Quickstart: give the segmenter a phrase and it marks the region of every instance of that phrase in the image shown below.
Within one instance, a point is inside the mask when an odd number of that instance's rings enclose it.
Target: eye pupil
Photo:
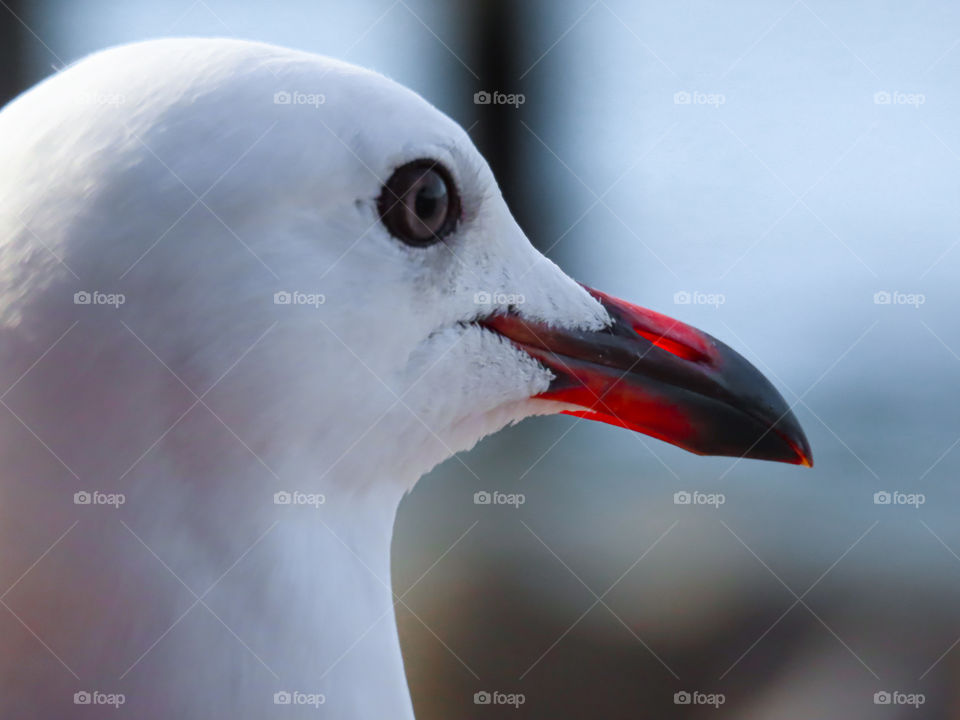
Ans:
[[[447,207],[447,192],[446,185],[439,176],[431,171],[424,179],[415,196],[413,210],[417,219],[432,235],[445,218]]]
[[[418,217],[424,220],[433,217],[439,207],[445,199],[446,193],[446,188],[439,176],[435,174],[431,173],[427,179],[420,188],[417,193],[415,203],[415,211]]]
[[[426,224],[433,215],[438,204],[436,198],[421,190],[417,195],[415,202],[415,212],[418,218]]]
[[[459,199],[449,173],[443,166],[433,160],[417,160],[398,168],[385,185],[378,201],[378,206],[382,220],[391,234],[409,245],[424,246],[437,242],[454,230],[459,214]]]

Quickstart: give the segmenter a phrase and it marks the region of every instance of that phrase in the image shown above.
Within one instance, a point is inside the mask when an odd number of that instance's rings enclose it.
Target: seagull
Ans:
[[[811,451],[800,425],[774,386],[726,344],[677,320],[578,284],[534,248],[513,218],[487,164],[463,129],[417,94],[375,72],[313,54],[243,40],[190,38],[142,42],[99,51],[38,84],[0,110],[0,456],[0,633],[0,714],[5,718],[103,717],[198,718],[326,717],[347,720],[414,719],[395,620],[398,597],[390,583],[390,544],[398,504],[420,476],[481,438],[528,416],[563,413],[627,428],[698,453],[811,465]]]

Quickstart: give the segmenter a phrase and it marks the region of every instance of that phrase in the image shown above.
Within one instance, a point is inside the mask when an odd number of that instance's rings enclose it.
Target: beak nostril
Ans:
[[[610,296],[584,285],[587,292],[603,305],[612,321],[608,328],[610,334],[628,337],[631,330],[659,348],[685,360],[712,367],[716,365],[716,355],[709,336],[665,315]]]
[[[676,356],[689,361],[703,363],[708,363],[710,358],[696,349],[663,334],[652,332],[634,323],[633,328],[636,333],[649,341],[654,345]]]

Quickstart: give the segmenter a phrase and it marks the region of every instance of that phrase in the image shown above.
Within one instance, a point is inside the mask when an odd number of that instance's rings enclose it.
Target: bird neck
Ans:
[[[389,483],[362,483],[363,490],[353,492],[344,477],[318,485],[308,477],[271,484],[256,461],[239,462],[201,472],[186,457],[159,453],[150,472],[117,488],[126,498],[121,507],[74,505],[70,500],[77,485],[25,483],[20,494],[41,510],[53,536],[29,545],[17,540],[29,534],[30,518],[7,514],[0,536],[5,552],[3,576],[17,578],[65,528],[69,531],[3,599],[46,644],[10,619],[12,636],[0,651],[0,705],[28,701],[40,717],[67,716],[73,693],[83,690],[125,694],[127,707],[146,720],[180,717],[264,718],[278,712],[275,702],[301,705],[282,709],[284,717],[317,717],[317,710],[343,720],[414,719],[396,628],[390,570],[392,529],[401,492]],[[52,647],[65,664],[62,668],[46,647]],[[155,474],[162,466],[168,472],[161,483]]]
[[[391,541],[400,492],[384,490],[384,484],[365,483],[361,491],[351,491],[343,478],[330,478],[328,483],[293,482],[276,491],[261,512],[249,511],[257,520],[246,524],[244,546],[229,540],[238,563],[209,594],[209,636],[194,648],[198,652],[215,643],[229,651],[234,670],[243,668],[245,705],[262,708],[288,699],[308,716],[322,696],[321,711],[345,720],[384,718],[414,719],[398,638],[391,581]],[[222,683],[222,671],[201,684],[205,687]],[[192,528],[200,537],[209,536],[209,525]],[[222,509],[224,499],[207,498]],[[189,679],[190,692],[203,692]]]
[[[397,633],[390,568],[392,531],[399,497],[381,491],[352,494],[334,489],[326,494],[280,491],[269,533],[278,535],[269,544],[270,551],[251,563],[254,568],[243,591],[247,599],[256,598],[260,609],[247,618],[258,633],[268,633],[271,662],[265,680],[282,686],[282,691],[324,695],[325,709],[331,716],[347,718],[413,718]]]
[[[417,444],[402,432],[404,417],[383,416],[375,406],[353,423],[338,420],[338,398],[319,403],[301,387],[282,396],[282,379],[261,377],[279,363],[257,362],[251,353],[212,393],[193,394],[155,365],[136,339],[105,335],[117,325],[104,321],[104,342],[94,342],[91,327],[69,347],[75,361],[43,363],[22,378],[4,402],[15,411],[0,413],[0,457],[4,457],[4,503],[0,503],[0,576],[7,578],[2,601],[11,611],[0,650],[0,718],[14,715],[12,708],[31,707],[36,718],[73,715],[72,695],[79,690],[126,694],[126,707],[144,720],[178,717],[264,718],[275,714],[275,693],[290,693],[291,704],[323,698],[327,716],[347,720],[414,718],[396,628],[390,570],[392,529],[401,497],[424,469]],[[9,385],[45,350],[26,346],[21,359],[0,364]],[[74,504],[76,491],[124,495],[122,505]],[[172,362],[174,372],[194,387],[209,388],[214,382]],[[284,717],[318,717],[315,705],[283,709]],[[149,335],[158,357],[180,357]]]

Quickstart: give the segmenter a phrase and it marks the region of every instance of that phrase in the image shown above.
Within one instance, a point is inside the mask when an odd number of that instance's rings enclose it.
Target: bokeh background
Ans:
[[[960,5],[949,0],[923,2],[795,0],[637,2],[633,0],[355,0],[349,3],[312,0],[2,0],[0,8],[3,101],[56,69],[104,46],[157,36],[206,35],[257,39],[337,56],[378,70],[415,89],[465,126],[492,164],[515,215],[538,246],[578,280],[693,323],[724,340],[764,370],[793,405],[815,448],[815,470],[693,456],[643,436],[566,417],[535,419],[493,437],[425,477],[400,508],[394,548],[395,591],[405,599],[398,620],[418,718],[960,718],[960,325],[957,321],[960,246]],[[523,493],[520,507],[474,504],[476,491]],[[480,691],[523,694],[521,707],[474,704]],[[475,104],[480,91],[523,95],[523,104]],[[677,503],[677,492],[712,494],[714,504]],[[894,693],[923,695],[919,710]],[[721,693],[722,705],[702,704]]]

